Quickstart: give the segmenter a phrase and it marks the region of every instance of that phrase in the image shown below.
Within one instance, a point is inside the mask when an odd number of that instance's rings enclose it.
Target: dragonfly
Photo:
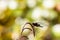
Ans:
[[[32,31],[34,38],[35,36],[35,27],[43,27],[43,25],[46,25],[40,22],[32,22],[34,23],[27,22],[23,27],[21,33],[21,38],[20,36],[19,40],[28,40],[29,38],[25,35],[23,35],[24,30],[28,29],[28,30]],[[30,29],[29,27],[26,27],[26,25],[30,25]]]

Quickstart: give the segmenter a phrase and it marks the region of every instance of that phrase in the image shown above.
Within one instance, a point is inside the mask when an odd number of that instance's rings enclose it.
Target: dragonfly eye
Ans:
[[[39,27],[43,27],[38,23],[32,23],[32,25]]]

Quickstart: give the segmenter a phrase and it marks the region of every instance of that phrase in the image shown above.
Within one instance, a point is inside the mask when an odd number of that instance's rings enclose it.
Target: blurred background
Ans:
[[[44,24],[40,24],[44,26],[41,28],[36,28],[35,30],[36,34],[34,35],[36,35],[34,39],[37,40],[60,40],[60,0],[0,0],[0,40],[16,40],[20,37],[21,33],[21,30],[24,24],[28,22],[32,22],[30,23],[35,22],[40,22]]]

